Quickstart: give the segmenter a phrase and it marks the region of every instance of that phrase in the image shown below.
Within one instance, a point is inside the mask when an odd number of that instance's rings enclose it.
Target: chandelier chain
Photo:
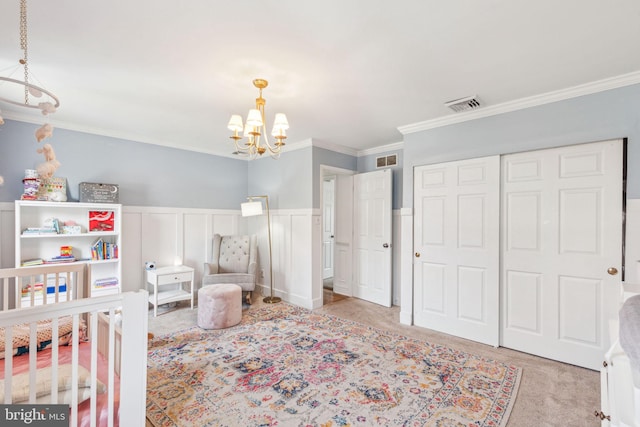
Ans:
[[[24,53],[23,58],[20,62],[24,65],[24,78],[25,84],[24,88],[25,96],[25,104],[29,105],[29,101],[28,72],[28,54],[27,31],[27,5],[26,0],[21,0],[20,3],[20,46]]]

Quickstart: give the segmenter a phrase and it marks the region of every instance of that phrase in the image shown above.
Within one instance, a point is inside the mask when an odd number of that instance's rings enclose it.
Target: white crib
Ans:
[[[31,307],[6,309],[0,313],[0,327],[4,332],[5,359],[0,361],[4,368],[0,369],[3,383],[0,387],[0,395],[4,404],[29,404],[44,403],[48,404],[69,403],[70,426],[141,426],[145,425],[147,346],[147,321],[148,295],[146,291],[138,291],[100,297],[59,302]],[[58,265],[55,274],[46,266],[37,268],[0,270],[0,283],[4,285],[5,305],[9,294],[6,288],[11,285],[5,278],[9,275],[62,274]],[[15,356],[10,349],[14,348],[14,331],[29,330],[28,353]],[[71,344],[61,348],[58,333],[62,320],[70,317],[72,325]],[[38,322],[50,321],[50,346],[45,350],[37,351],[41,344],[38,332]],[[88,342],[82,342],[82,325],[86,325]],[[117,327],[115,320],[116,309],[121,315],[121,325]],[[26,384],[20,400],[17,396],[21,395],[18,385],[21,381]],[[62,366],[69,369],[70,377],[64,378]],[[18,286],[21,279],[12,279],[12,285]],[[82,275],[79,267],[74,266],[76,273]],[[45,364],[56,368],[46,369]],[[120,366],[119,360],[127,361]]]

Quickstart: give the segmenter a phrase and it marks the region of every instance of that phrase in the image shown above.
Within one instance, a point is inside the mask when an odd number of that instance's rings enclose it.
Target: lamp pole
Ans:
[[[250,196],[246,198],[250,201],[252,201],[252,199],[257,198],[264,199],[266,207],[267,215],[268,234],[269,254],[270,280],[270,296],[264,297],[263,300],[264,303],[272,304],[281,302],[281,298],[273,295],[274,284],[274,280],[272,262],[272,246],[271,229],[271,225],[269,203],[269,199],[267,195],[260,196]]]

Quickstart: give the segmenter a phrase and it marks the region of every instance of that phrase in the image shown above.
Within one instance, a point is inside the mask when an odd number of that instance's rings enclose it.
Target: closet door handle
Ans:
[[[388,248],[389,246],[389,244],[388,243],[384,243],[382,246],[384,247],[382,248]]]
[[[607,273],[611,275],[616,275],[618,272],[617,268],[613,267],[611,267],[607,269]]]

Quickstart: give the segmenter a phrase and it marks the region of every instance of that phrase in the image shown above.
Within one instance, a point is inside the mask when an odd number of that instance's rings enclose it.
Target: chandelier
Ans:
[[[23,57],[18,61],[20,65],[16,66],[9,77],[0,76],[0,101],[27,108],[39,109],[45,116],[56,111],[60,105],[60,101],[54,94],[43,88],[36,85],[30,81],[28,58],[27,15],[27,5],[26,0],[20,0],[20,13],[19,18],[20,40],[20,48],[23,52]],[[23,79],[15,79],[10,77],[13,73],[22,67],[23,75]],[[39,102],[44,93],[49,97],[50,101]],[[25,98],[19,100],[22,92]],[[7,92],[12,92],[12,95],[8,95]],[[0,124],[2,124],[2,119],[0,116]]]
[[[272,146],[269,142],[266,130],[267,128],[264,109],[266,101],[262,96],[262,90],[268,86],[268,81],[264,79],[254,79],[253,84],[259,91],[259,96],[256,100],[256,108],[249,110],[244,126],[241,115],[232,115],[227,126],[233,133],[230,137],[234,142],[237,154],[249,157],[253,159],[258,155],[262,155],[268,151],[272,158],[276,159],[280,157],[282,148],[285,144],[286,134],[286,130],[290,128],[285,114],[279,112],[275,116],[274,123],[271,135],[276,139]],[[244,138],[247,138],[244,143],[238,142]],[[265,136],[262,144],[261,140],[261,135]],[[243,137],[239,134],[243,131]]]

